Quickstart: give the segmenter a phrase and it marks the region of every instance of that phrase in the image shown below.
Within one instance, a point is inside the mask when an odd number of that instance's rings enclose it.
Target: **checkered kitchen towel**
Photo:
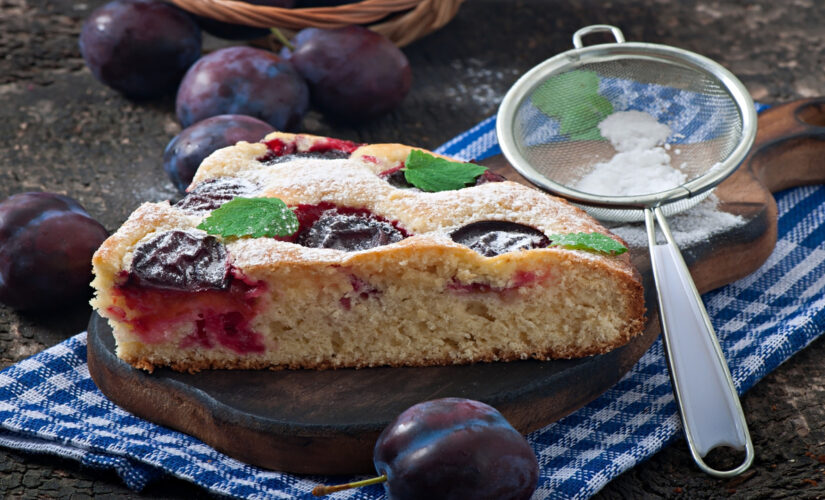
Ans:
[[[239,462],[216,451],[196,439],[134,417],[108,401],[90,379],[86,362],[86,334],[81,334],[0,372],[0,446],[70,457],[92,467],[116,470],[130,488],[140,489],[153,479],[169,474],[195,483],[215,493],[246,498],[311,498],[309,491],[319,481],[337,481],[342,478],[304,477],[262,470]],[[703,296],[740,394],[825,331],[825,185],[792,189],[776,195],[779,208],[779,242],[767,262],[751,276]],[[587,498],[613,478],[654,454],[680,433],[680,424],[667,373],[661,342],[657,341],[635,366],[618,384],[580,411],[527,436],[540,462],[541,474],[535,498]],[[498,152],[492,118],[444,145],[438,151],[464,158],[482,158]],[[333,498],[372,499],[384,497],[381,485],[336,494]]]

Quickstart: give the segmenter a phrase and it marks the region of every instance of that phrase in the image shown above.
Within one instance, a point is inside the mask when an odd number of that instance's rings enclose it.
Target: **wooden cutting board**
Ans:
[[[89,325],[88,363],[91,376],[103,393],[119,406],[145,419],[191,434],[225,453],[249,464],[288,472],[326,474],[373,472],[372,449],[379,432],[399,413],[416,402],[450,396],[477,399],[497,407],[517,429],[525,433],[549,424],[588,403],[617,382],[635,363],[657,337],[659,331],[647,249],[631,248],[632,259],[644,276],[649,320],[644,334],[627,345],[606,354],[578,360],[532,361],[421,368],[381,368],[316,371],[207,371],[194,375],[160,369],[151,375],[135,369],[116,358],[111,330],[105,320],[94,314]],[[747,222],[704,241],[681,248],[700,291],[707,291],[750,274],[762,264],[775,246],[777,210],[771,192],[793,186],[825,182],[825,98],[794,102],[762,113],[755,147],[740,169],[716,189],[722,210],[742,216]],[[483,163],[512,180],[521,179],[500,156]]]

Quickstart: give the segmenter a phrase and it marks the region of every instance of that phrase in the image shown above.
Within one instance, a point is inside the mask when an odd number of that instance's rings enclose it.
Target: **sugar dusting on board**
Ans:
[[[623,111],[612,114],[599,123],[598,127],[603,137],[609,140],[617,152],[610,160],[596,164],[591,172],[584,176],[575,186],[578,190],[592,194],[611,196],[626,196],[650,194],[675,188],[684,183],[687,178],[686,174],[671,166],[671,158],[663,144],[671,134],[671,130],[667,125],[660,123],[650,114],[639,111]]]
[[[683,212],[669,217],[668,224],[678,246],[685,247],[708,240],[713,236],[730,230],[743,225],[747,222],[742,216],[723,211],[719,206],[719,199],[712,193],[709,197],[690,209]],[[644,223],[626,223],[621,225],[611,226],[610,230],[625,240],[629,246],[638,248],[646,247],[648,243],[647,234]]]

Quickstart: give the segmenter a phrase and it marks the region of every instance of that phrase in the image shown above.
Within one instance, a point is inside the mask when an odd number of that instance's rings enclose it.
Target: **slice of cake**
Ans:
[[[557,198],[505,179],[477,165],[457,162],[400,144],[361,145],[323,137],[274,133],[258,144],[242,143],[218,151],[205,160],[181,202],[143,204],[100,248],[93,259],[96,295],[91,303],[112,324],[119,358],[149,372],[158,365],[189,372],[210,368],[309,368],[436,365],[526,359],[572,358],[605,352],[629,341],[644,329],[643,288],[620,239],[577,208]]]

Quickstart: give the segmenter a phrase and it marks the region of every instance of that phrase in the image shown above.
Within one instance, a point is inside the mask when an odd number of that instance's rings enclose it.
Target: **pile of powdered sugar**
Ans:
[[[665,142],[671,134],[671,129],[665,124],[660,123],[648,113],[633,110],[613,113],[598,124],[600,134],[611,142],[617,152],[610,160],[596,164],[591,172],[584,176],[575,186],[578,190],[592,194],[611,196],[627,196],[649,194],[672,189],[684,183],[687,178],[685,173],[671,166],[671,159],[665,147]]]
[[[610,196],[625,196],[656,193],[674,188],[684,183],[687,177],[685,173],[671,166],[670,149],[666,142],[673,132],[666,124],[660,123],[650,114],[638,111],[624,111],[611,114],[598,125],[600,132],[612,145],[617,152],[610,160],[595,165],[593,170],[581,179],[575,188],[589,193]],[[719,199],[713,194],[687,211],[668,217],[668,223],[677,245],[686,247],[707,240],[711,237],[745,224],[746,220],[741,216],[722,211],[719,207]],[[610,230],[623,238],[632,247],[644,247],[648,245],[646,228],[643,222],[611,226]]]

